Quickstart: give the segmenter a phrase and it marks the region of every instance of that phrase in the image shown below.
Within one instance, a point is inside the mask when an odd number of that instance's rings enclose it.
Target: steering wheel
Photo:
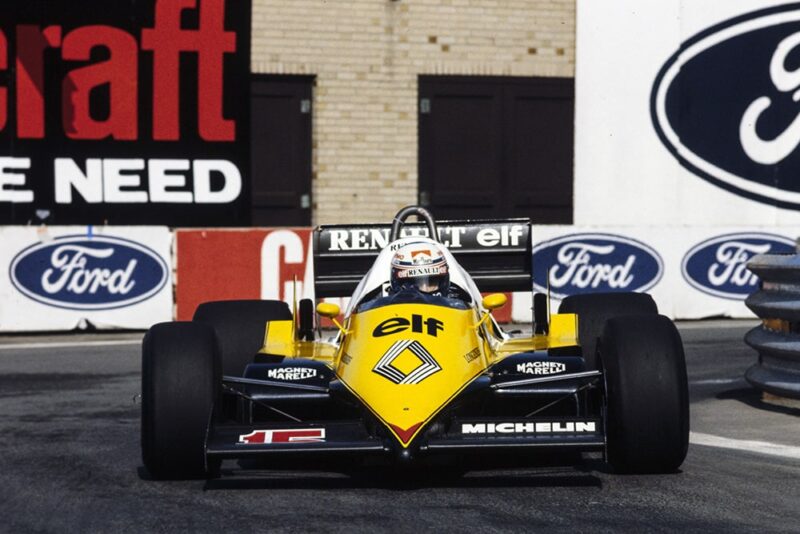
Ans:
[[[389,242],[392,242],[399,238],[401,229],[405,224],[405,220],[412,215],[416,215],[418,219],[425,221],[429,231],[429,237],[435,241],[440,243],[438,231],[436,224],[432,216],[428,210],[419,206],[406,206],[395,215],[393,219]]]

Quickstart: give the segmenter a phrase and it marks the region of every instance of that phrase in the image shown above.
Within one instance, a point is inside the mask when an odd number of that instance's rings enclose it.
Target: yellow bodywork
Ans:
[[[337,345],[315,341],[300,341],[295,339],[294,320],[280,320],[266,322],[265,333],[263,347],[258,351],[261,353],[282,356],[289,358],[302,358],[318,360],[332,365],[333,361],[338,349]]]
[[[338,359],[335,373],[342,381],[390,430],[405,447],[427,422],[458,393],[486,368],[485,351],[481,350],[482,341],[473,325],[477,318],[474,310],[461,310],[426,304],[397,304],[353,315],[347,327],[352,333],[342,343],[342,356]]]
[[[522,352],[577,345],[578,320],[576,314],[558,314],[551,317],[548,334],[539,334],[529,337],[507,339],[497,333],[493,322],[473,309],[463,310],[428,304],[414,303],[388,305],[348,316],[338,343],[297,341],[292,320],[267,322],[262,353],[322,361],[329,365],[344,385],[382,422],[404,447],[408,446],[440,410],[492,364],[509,355]]]

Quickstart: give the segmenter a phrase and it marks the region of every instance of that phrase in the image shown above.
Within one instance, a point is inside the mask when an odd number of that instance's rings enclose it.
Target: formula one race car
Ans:
[[[501,292],[482,297],[481,292],[532,290],[530,222],[525,219],[436,223],[423,207],[401,209],[391,225],[321,226],[314,233],[315,298],[352,295],[342,316],[338,305],[320,301],[315,311],[336,325],[337,335],[323,340],[310,299],[291,307],[279,301],[225,301],[200,304],[191,322],[160,323],[150,328],[143,341],[142,406],[142,451],[144,464],[154,478],[188,478],[217,476],[223,459],[344,456],[361,459],[376,456],[390,463],[413,463],[443,455],[462,458],[482,454],[570,451],[600,453],[617,472],[670,472],[682,465],[688,446],[688,390],[682,342],[672,321],[658,314],[653,299],[643,294],[588,294],[564,298],[557,314],[549,314],[547,295],[534,294],[532,333],[513,336],[504,332],[491,314],[507,302]],[[405,222],[413,214],[422,222]]]

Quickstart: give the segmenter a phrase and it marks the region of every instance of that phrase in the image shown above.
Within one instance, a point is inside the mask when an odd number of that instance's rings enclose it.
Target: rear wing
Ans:
[[[459,263],[470,275],[481,292],[509,291],[532,291],[532,247],[531,224],[529,219],[495,219],[488,220],[437,221],[440,242],[447,247]],[[372,265],[381,249],[388,245],[391,225],[386,224],[321,225],[315,229],[313,237],[313,254],[316,298],[349,296]],[[428,236],[429,231],[425,223],[407,223],[400,234],[404,237],[415,236]]]

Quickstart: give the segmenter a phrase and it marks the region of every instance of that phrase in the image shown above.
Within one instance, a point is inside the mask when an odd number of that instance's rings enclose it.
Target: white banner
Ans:
[[[0,275],[5,279],[0,286],[0,331],[31,331],[68,330],[81,327],[144,329],[158,322],[171,320],[173,304],[171,251],[173,235],[167,227],[115,227],[71,226],[58,227],[6,226],[0,228]]]
[[[776,229],[772,227],[725,227],[695,226],[691,227],[567,226],[535,226],[533,254],[534,291],[547,292],[548,272],[550,290],[555,310],[563,296],[591,292],[637,291],[650,293],[657,302],[660,313],[676,319],[695,319],[713,317],[751,318],[756,316],[744,305],[744,299],[758,288],[758,278],[746,269],[746,262],[756,254],[795,252],[795,238],[800,235],[800,227]],[[513,320],[530,321],[530,295],[516,292],[513,303]]]
[[[800,225],[800,109],[797,91],[800,87],[796,58],[800,52],[800,5],[770,0],[666,0],[662,1],[620,0],[595,1],[581,0],[577,4],[576,71],[575,217],[576,225],[609,225],[631,227],[670,225],[794,227]]]

